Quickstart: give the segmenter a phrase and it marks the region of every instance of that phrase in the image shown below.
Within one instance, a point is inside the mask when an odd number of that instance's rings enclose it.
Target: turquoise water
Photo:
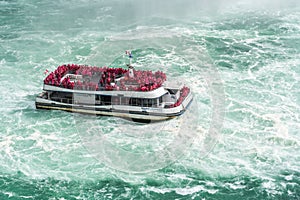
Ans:
[[[0,153],[0,199],[300,199],[300,115],[300,6],[297,0],[229,1],[151,1],[121,0],[105,1],[80,0],[76,1],[0,0]],[[34,98],[42,89],[45,69],[52,70],[64,63],[117,66],[126,64],[127,59],[123,54],[128,49],[132,50],[136,67],[153,70],[163,70],[171,81],[182,81],[191,87],[194,97],[193,105],[182,117],[163,123],[139,124],[116,118],[88,116],[57,111],[35,110]]]

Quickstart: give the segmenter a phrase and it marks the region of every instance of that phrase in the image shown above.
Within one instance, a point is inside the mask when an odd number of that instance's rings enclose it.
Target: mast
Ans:
[[[126,55],[130,56],[129,57],[129,64],[127,64],[129,71],[129,77],[133,78],[134,76],[134,70],[133,72],[134,67],[132,65],[132,56],[131,51],[127,50],[125,51]]]

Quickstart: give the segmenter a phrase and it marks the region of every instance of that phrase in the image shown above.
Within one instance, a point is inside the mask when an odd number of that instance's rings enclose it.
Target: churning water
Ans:
[[[300,21],[300,6],[298,1],[249,1],[243,0],[219,1],[178,1],[99,0],[42,1],[38,0],[0,0],[0,178],[0,199],[300,199]],[[182,81],[191,87],[194,97],[192,107],[182,117],[163,123],[138,124],[125,120],[106,117],[88,116],[57,111],[35,110],[34,98],[42,89],[45,69],[53,70],[59,65],[66,63],[117,66],[125,64],[127,60],[122,54],[131,48],[137,68],[152,70],[163,70],[171,81]]]

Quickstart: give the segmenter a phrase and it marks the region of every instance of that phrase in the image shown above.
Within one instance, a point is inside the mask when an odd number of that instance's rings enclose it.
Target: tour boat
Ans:
[[[44,79],[43,92],[36,97],[36,108],[41,109],[51,109],[98,115],[113,116],[125,118],[143,122],[150,121],[157,121],[169,119],[183,114],[190,104],[193,98],[189,87],[184,85],[173,87],[167,83],[165,73],[158,71],[155,72],[142,70],[136,70],[128,63],[129,69],[121,68],[98,67],[72,64],[60,65],[54,72],[52,72]]]

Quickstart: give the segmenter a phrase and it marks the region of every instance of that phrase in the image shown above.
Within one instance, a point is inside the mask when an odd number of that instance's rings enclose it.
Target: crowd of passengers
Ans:
[[[44,79],[44,83],[50,85],[57,86],[70,89],[85,90],[110,90],[149,91],[159,88],[163,83],[166,79],[166,75],[160,71],[156,71],[154,74],[152,71],[148,71],[134,70],[134,77],[129,76],[128,70],[122,68],[94,67],[87,66],[81,65],[69,64],[60,66],[53,72],[52,72]],[[67,74],[81,75],[84,78],[81,80],[72,81],[70,77],[67,77],[62,80],[62,78]],[[98,81],[92,81],[96,79]]]

